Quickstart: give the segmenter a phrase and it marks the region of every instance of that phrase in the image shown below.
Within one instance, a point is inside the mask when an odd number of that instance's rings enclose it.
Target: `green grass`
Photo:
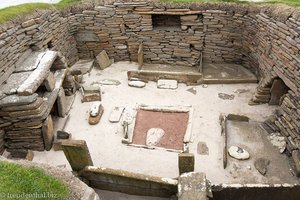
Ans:
[[[160,1],[167,2],[213,2],[211,3],[220,2],[228,2],[243,3],[247,3],[246,1],[234,0],[162,0]],[[300,6],[300,0],[266,0],[263,2],[261,3],[281,3],[290,5],[295,6]],[[257,2],[260,3],[262,2]]]
[[[0,161],[0,199],[33,199],[31,200],[39,199],[65,199],[69,196],[69,192],[67,186],[61,181],[55,178],[49,176],[45,174],[43,170],[38,168],[31,168],[4,161]],[[14,198],[9,198],[13,196],[7,196],[9,195],[32,195],[31,198],[18,198],[19,196],[14,196]],[[42,198],[43,196],[36,196],[38,195],[45,195],[46,198]],[[36,197],[41,197],[39,198],[34,198]]]
[[[38,3],[31,3],[23,4],[15,6],[8,7],[6,8],[0,9],[0,24],[12,19],[13,19],[19,16],[20,17],[32,12],[37,9],[47,9],[52,8],[61,9],[71,4],[72,4],[82,1],[80,0],[62,0],[62,1],[56,4]]]

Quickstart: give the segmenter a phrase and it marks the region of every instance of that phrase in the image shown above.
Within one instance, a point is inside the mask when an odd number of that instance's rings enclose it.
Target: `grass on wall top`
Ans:
[[[5,161],[0,161],[0,199],[32,199],[30,200],[39,199],[59,199],[67,199],[69,195],[69,191],[67,186],[62,181],[50,176],[46,175],[42,169],[38,168],[31,168],[12,163]]]
[[[0,9],[0,24],[12,19],[16,18],[17,16],[21,16],[29,13],[35,10],[36,9],[43,9],[54,8],[61,9],[67,6],[68,5],[82,1],[80,0],[63,0],[56,4],[38,3],[31,3],[23,4],[15,6],[8,7],[6,8]]]

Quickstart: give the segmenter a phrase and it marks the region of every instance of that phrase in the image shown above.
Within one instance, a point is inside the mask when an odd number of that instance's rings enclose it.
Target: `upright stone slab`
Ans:
[[[143,57],[143,46],[142,42],[139,46],[138,53],[138,59],[139,69],[141,69],[143,65],[144,62]]]
[[[43,137],[45,148],[48,152],[51,148],[53,143],[54,137],[53,123],[51,115],[50,114],[44,122],[42,126],[42,131]]]
[[[84,167],[89,166],[93,166],[93,164],[87,145],[85,141],[83,140],[64,140],[61,145],[65,155],[69,162],[71,166],[74,171],[79,171],[83,169]]]
[[[178,154],[178,162],[179,174],[181,174],[189,172],[193,172],[194,170],[194,165],[195,161],[194,154],[190,153],[182,153]]]
[[[178,180],[178,200],[208,200],[207,193],[207,184],[206,177],[204,173],[198,173],[190,172],[192,173],[187,173],[180,176]]]
[[[65,117],[66,113],[66,98],[65,93],[63,88],[61,87],[58,93],[57,100],[58,116],[61,117]]]
[[[44,86],[45,86],[47,91],[50,92],[54,90],[55,86],[55,78],[53,73],[51,71],[48,76],[44,81]]]
[[[102,51],[102,52],[98,54],[96,58],[99,65],[102,70],[108,67],[112,64],[112,62],[109,58],[105,50]]]

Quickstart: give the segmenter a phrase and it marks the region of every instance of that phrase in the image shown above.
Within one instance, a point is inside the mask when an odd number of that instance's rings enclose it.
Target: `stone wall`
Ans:
[[[26,57],[26,51],[30,48],[34,50],[49,48],[53,50],[61,52],[65,57],[69,63],[73,63],[78,59],[77,55],[76,42],[73,36],[69,34],[70,27],[67,18],[63,16],[61,12],[53,10],[48,11],[36,11],[35,14],[24,19],[20,19],[0,25],[0,84],[2,84],[22,62]]]
[[[299,110],[300,106],[300,56],[299,52],[300,48],[300,28],[299,30],[300,21],[299,10],[295,10],[291,8],[284,9],[283,7],[282,13],[266,12],[250,16],[247,18],[246,29],[244,33],[245,42],[243,46],[247,48],[249,63],[255,63],[257,65],[260,72],[261,80],[252,100],[257,103],[269,103],[271,96],[271,88],[274,80],[280,78],[290,90],[283,96],[280,103],[280,107],[273,117],[266,122],[271,129],[271,132],[279,132],[286,137],[287,147],[288,152],[290,153],[294,150],[299,151],[300,145],[300,114]],[[253,26],[249,26],[250,24],[254,25],[254,21],[257,23]]]
[[[71,18],[78,26],[75,33],[77,41],[77,45],[80,58],[93,57],[103,50],[107,51],[109,55],[117,60],[129,60],[137,61],[137,55],[138,47],[141,42],[144,46],[144,56],[145,62],[152,63],[160,63],[193,66],[197,65],[200,61],[200,55],[203,51],[203,59],[207,62],[240,62],[242,58],[241,45],[243,21],[239,19],[244,16],[232,11],[210,10],[193,10],[186,8],[170,8],[145,2],[144,3],[137,2],[133,3],[113,3],[112,5],[98,6],[83,11]],[[151,18],[158,18],[161,25],[156,25]],[[163,21],[164,16],[168,20],[167,27]],[[173,23],[171,19],[178,19],[180,23]]]

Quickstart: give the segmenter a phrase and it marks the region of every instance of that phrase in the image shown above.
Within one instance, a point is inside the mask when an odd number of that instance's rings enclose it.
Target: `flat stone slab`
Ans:
[[[85,74],[91,71],[94,65],[94,60],[90,60],[91,59],[87,60],[80,60],[75,63],[71,68],[71,74],[75,75],[75,74],[79,75],[77,74]]]
[[[22,83],[28,78],[31,73],[32,72],[24,72],[20,73],[15,73],[11,74],[11,75],[6,81],[6,82],[1,85],[0,88],[5,94],[9,95],[17,93],[17,90]]]
[[[102,79],[104,80],[97,81],[95,84],[97,83],[101,85],[116,85],[116,86],[121,84],[121,82],[117,80],[111,79]]]
[[[30,104],[37,100],[38,94],[34,93],[34,94],[27,96],[23,96],[13,95],[7,96],[4,98],[0,100],[0,108],[7,107],[15,106],[26,105]]]
[[[165,131],[163,129],[159,128],[152,128],[147,131],[146,141],[146,145],[149,146],[154,146],[158,144],[163,136],[165,135]]]
[[[230,63],[203,63],[203,83],[208,84],[217,84],[244,83],[256,83],[259,81],[258,80],[254,74],[247,69],[241,65]]]
[[[260,174],[265,175],[267,172],[267,168],[270,163],[270,160],[263,158],[258,158],[260,159],[256,159],[254,163],[255,168],[259,171]]]
[[[244,149],[240,147],[236,146],[231,146],[230,148],[229,146],[228,152],[230,156],[236,159],[241,160],[246,160],[250,158],[250,154]]]
[[[43,58],[45,56],[46,52],[31,52],[30,54],[24,62],[16,68],[15,72],[25,72],[32,71],[36,69]]]
[[[18,94],[23,95],[30,95],[34,93],[37,89],[43,82],[50,72],[50,69],[57,56],[57,52],[53,51],[47,51],[39,63],[38,66],[30,75],[20,86],[17,91]]]
[[[108,67],[113,63],[112,60],[110,60],[105,50],[104,50],[98,54],[96,58],[99,65],[102,70]]]
[[[141,88],[145,87],[146,85],[146,83],[142,81],[134,80],[128,82],[128,86],[132,87]]]
[[[161,79],[157,81],[157,88],[162,89],[176,89],[178,88],[178,84],[177,80],[175,80]]]
[[[109,121],[112,123],[116,123],[120,121],[122,115],[125,108],[126,107],[114,107],[114,108],[111,112],[109,117]]]

